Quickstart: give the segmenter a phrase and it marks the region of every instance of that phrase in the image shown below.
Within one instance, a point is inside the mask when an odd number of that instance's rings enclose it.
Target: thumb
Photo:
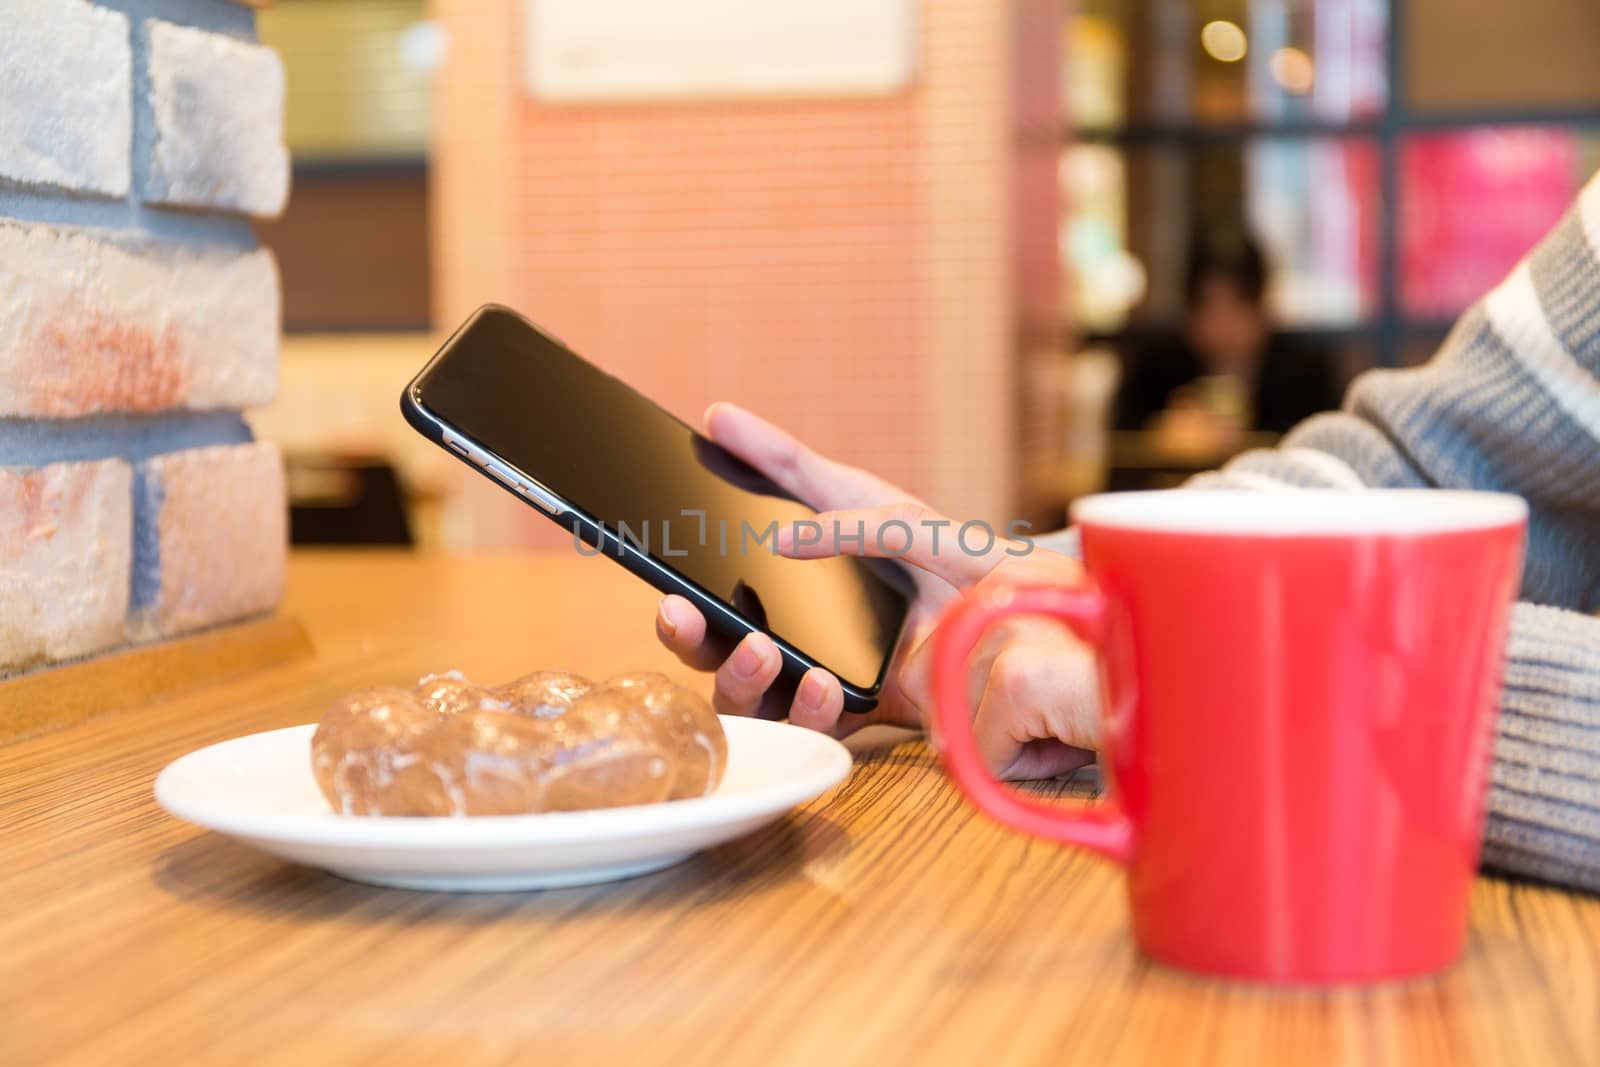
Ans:
[[[905,493],[883,480],[863,470],[824,457],[775,424],[739,406],[719,401],[706,410],[705,421],[710,439],[772,480],[782,489],[812,508],[824,510],[869,507],[907,498]]]

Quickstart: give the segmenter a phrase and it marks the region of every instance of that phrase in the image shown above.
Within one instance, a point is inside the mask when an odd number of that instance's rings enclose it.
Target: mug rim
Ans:
[[[1526,502],[1513,494],[1468,490],[1400,489],[1324,489],[1294,487],[1267,489],[1184,489],[1094,494],[1071,504],[1072,523],[1089,527],[1208,536],[1289,537],[1426,535],[1478,531],[1525,525],[1528,513]]]

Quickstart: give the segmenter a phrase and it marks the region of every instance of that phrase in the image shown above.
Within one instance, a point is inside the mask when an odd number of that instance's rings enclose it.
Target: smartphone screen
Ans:
[[[773,531],[816,514],[750,467],[614,377],[598,369],[508,309],[486,308],[464,327],[419,378],[412,393],[427,412],[495,454],[745,619],[860,690],[876,689],[904,620],[906,578],[896,565],[844,557],[800,561],[774,555]]]

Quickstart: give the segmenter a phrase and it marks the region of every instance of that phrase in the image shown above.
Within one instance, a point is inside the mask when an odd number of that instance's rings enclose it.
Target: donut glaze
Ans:
[[[578,674],[559,671],[540,671],[522,677],[495,690],[495,694],[509,701],[520,713],[540,718],[559,717],[569,710],[577,699],[594,686],[593,682]]]
[[[581,713],[601,717],[608,722],[638,722],[670,756],[675,769],[669,800],[702,795],[715,789],[722,777],[727,755],[726,736],[715,713],[702,698],[660,674],[643,672],[618,675],[583,696],[573,708]]]
[[[577,674],[541,671],[496,688],[480,687],[455,671],[424,678],[414,689],[378,688],[352,694],[331,705],[312,738],[312,765],[318,785],[335,812],[352,815],[429,816],[501,815],[625,806],[705,795],[719,785],[726,760],[726,739],[719,720],[704,699],[659,674],[620,675],[598,686]]]

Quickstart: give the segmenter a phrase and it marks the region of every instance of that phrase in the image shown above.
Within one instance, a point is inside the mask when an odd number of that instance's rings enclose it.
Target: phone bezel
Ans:
[[[781,637],[754,624],[698,584],[608,528],[575,503],[562,498],[488,444],[452,425],[427,407],[423,393],[428,377],[455,349],[460,338],[486,313],[507,314],[581,360],[582,356],[554,335],[514,310],[499,304],[482,305],[450,335],[402,391],[400,407],[407,422],[430,441],[608,558],[624,566],[660,592],[684,596],[700,610],[709,627],[732,645],[749,633],[765,632],[779,650],[783,663],[779,678],[786,678],[792,687],[806,671],[818,666],[833,673],[830,668]],[[834,674],[844,692],[844,710],[859,713],[875,709],[900,636],[899,631],[870,688],[862,687]],[[657,404],[643,397],[664,415],[693,432],[698,432]],[[513,479],[509,483],[491,472],[490,465],[497,465]],[[617,384],[642,396],[624,381]]]

